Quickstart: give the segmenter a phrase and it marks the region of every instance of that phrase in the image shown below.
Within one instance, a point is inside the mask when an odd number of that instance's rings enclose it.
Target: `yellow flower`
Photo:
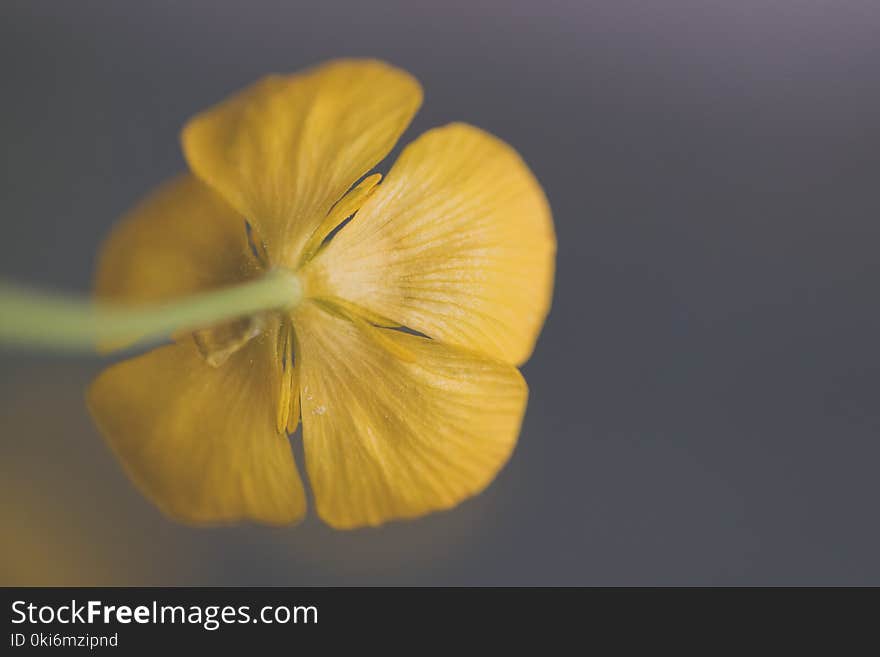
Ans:
[[[288,311],[263,313],[192,334],[103,371],[89,391],[89,406],[97,424],[135,483],[165,512],[186,522],[213,523],[249,519],[274,524],[298,521],[306,512],[306,499],[288,439],[302,417],[306,469],[319,516],[333,527],[350,528],[447,509],[486,487],[509,457],[517,439],[528,391],[516,366],[528,359],[551,302],[555,248],[551,214],[540,185],[512,147],[473,126],[452,124],[428,131],[405,148],[383,182],[378,173],[364,178],[391,150],[422,102],[421,86],[411,75],[376,60],[339,60],[296,75],[267,77],[192,119],[181,133],[184,152],[191,171],[165,184],[124,219],[107,240],[98,263],[97,292],[103,298],[127,301],[161,301],[243,281],[279,267],[295,272],[304,290],[303,300]]]

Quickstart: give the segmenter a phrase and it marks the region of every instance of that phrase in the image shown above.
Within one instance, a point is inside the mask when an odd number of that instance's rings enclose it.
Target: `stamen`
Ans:
[[[333,206],[325,218],[312,235],[304,248],[300,263],[301,265],[308,261],[340,231],[353,217],[373,192],[381,179],[381,174],[374,174],[365,178],[352,189]]]
[[[299,421],[300,409],[299,389],[296,370],[294,366],[294,331],[291,322],[285,318],[279,328],[278,341],[278,352],[281,359],[282,374],[280,383],[281,387],[276,418],[278,432],[291,434],[295,432]]]

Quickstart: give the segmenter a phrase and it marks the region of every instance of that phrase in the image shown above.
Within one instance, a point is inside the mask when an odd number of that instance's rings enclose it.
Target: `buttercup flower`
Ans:
[[[88,392],[89,407],[101,431],[138,487],[169,515],[188,522],[215,523],[247,519],[274,524],[295,522],[306,513],[306,498],[288,438],[301,421],[307,473],[319,516],[333,527],[350,528],[446,509],[486,488],[513,451],[526,403],[527,387],[516,367],[528,358],[550,305],[556,247],[550,211],[540,186],[514,149],[472,125],[452,124],[428,131],[405,148],[385,179],[369,173],[391,150],[422,102],[421,85],[407,73],[377,61],[343,59],[295,75],[267,77],[192,119],[182,131],[183,150],[191,172],[168,182],[126,217],[108,238],[99,260],[96,289],[100,298],[128,302],[166,300],[245,281],[282,268],[296,274],[303,298],[282,311],[265,312],[195,332],[102,372]]]

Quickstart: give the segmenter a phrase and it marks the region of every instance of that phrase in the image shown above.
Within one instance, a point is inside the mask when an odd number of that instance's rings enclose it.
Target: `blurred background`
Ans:
[[[426,104],[402,142],[437,124],[464,119],[513,143],[542,181],[553,207],[560,246],[555,304],[534,356],[524,369],[532,394],[520,441],[511,462],[485,493],[452,511],[380,528],[336,533],[311,516],[298,528],[192,529],[167,520],[134,490],[91,424],[83,403],[84,388],[107,360],[0,352],[0,584],[595,585],[880,584],[880,477],[880,299],[880,4],[873,0],[644,0],[510,0],[251,2],[173,0],[149,2],[3,0],[0,4],[0,277],[68,291],[88,292],[96,247],[120,214],[164,179],[184,168],[177,134],[186,118],[267,72],[289,72],[338,55],[381,57],[416,74],[426,88]]]

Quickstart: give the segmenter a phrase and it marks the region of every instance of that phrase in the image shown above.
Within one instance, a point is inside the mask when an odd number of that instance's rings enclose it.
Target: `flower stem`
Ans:
[[[136,305],[73,299],[60,295],[30,290],[0,282],[0,345],[69,351],[94,352],[102,348],[158,342],[176,333],[195,330],[258,312],[295,306],[302,300],[302,285],[294,273],[284,270],[274,270],[259,278],[233,286],[205,292],[165,302]]]

